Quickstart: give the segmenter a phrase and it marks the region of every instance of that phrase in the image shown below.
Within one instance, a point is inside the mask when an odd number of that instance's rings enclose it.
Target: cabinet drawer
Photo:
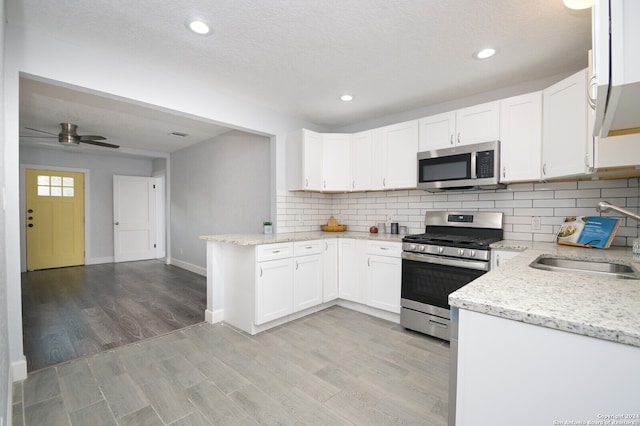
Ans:
[[[313,240],[309,241],[301,241],[293,243],[294,245],[293,251],[295,256],[301,256],[314,254],[318,254],[322,253],[324,247],[321,240]]]
[[[280,243],[272,244],[260,245],[256,247],[256,259],[258,262],[263,261],[281,259],[291,257],[293,256],[293,243],[288,242],[286,243]]]
[[[402,250],[402,243],[388,242],[368,242],[367,252],[368,254],[384,256],[395,257],[400,257]]]

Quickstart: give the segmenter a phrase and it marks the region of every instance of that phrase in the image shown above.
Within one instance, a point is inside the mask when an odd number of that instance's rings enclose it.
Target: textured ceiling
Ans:
[[[253,100],[328,128],[336,128],[357,122],[477,94],[512,85],[579,70],[586,66],[590,39],[590,10],[570,11],[558,0],[221,0],[160,1],[154,0],[67,0],[60,2],[37,0],[8,0],[8,22],[46,33],[75,44],[118,52],[124,57],[142,57],[160,67],[182,69],[190,78],[201,79],[220,91]],[[202,16],[212,24],[215,33],[206,37],[193,35],[185,29],[185,20],[191,16]],[[494,46],[498,51],[496,57],[483,61],[473,59],[471,54],[487,46]],[[337,99],[346,91],[356,98],[350,103],[343,103]]]

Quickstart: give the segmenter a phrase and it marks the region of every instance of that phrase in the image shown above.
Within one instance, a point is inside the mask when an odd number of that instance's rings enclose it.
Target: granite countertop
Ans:
[[[602,260],[613,260],[640,268],[640,263],[633,262],[630,248],[591,249],[557,245],[552,243],[541,243],[502,241],[491,247],[524,251],[500,267],[482,276],[449,296],[450,306],[504,318],[640,347],[640,280],[617,279],[564,272],[539,270],[527,266],[540,255],[551,255],[575,259]]]
[[[229,234],[200,236],[200,239],[209,241],[227,243],[239,245],[256,245],[311,240],[327,238],[341,238],[364,239],[376,241],[395,242],[401,242],[404,235],[384,233],[373,234],[366,232],[334,232],[313,231],[309,232],[300,232],[267,234]]]

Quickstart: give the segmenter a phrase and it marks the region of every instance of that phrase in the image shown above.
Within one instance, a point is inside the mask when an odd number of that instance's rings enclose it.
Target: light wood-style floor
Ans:
[[[158,260],[104,264],[53,269],[22,273],[23,342],[29,372],[35,370],[170,332],[203,321],[206,304],[206,278],[183,269],[168,265]]]
[[[13,425],[203,425],[218,424],[249,425],[262,424],[373,425],[396,424],[419,425],[445,425],[447,417],[448,367],[448,343],[406,330],[398,325],[339,307],[333,307],[251,337],[227,325],[202,323],[165,335],[31,373],[27,380],[14,386]]]

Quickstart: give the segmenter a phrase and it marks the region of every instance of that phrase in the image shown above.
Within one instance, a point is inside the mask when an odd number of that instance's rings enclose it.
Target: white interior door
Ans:
[[[124,176],[114,175],[113,179],[114,233],[114,261],[119,262],[152,259],[157,257],[156,194],[155,185],[157,178],[150,177]]]

